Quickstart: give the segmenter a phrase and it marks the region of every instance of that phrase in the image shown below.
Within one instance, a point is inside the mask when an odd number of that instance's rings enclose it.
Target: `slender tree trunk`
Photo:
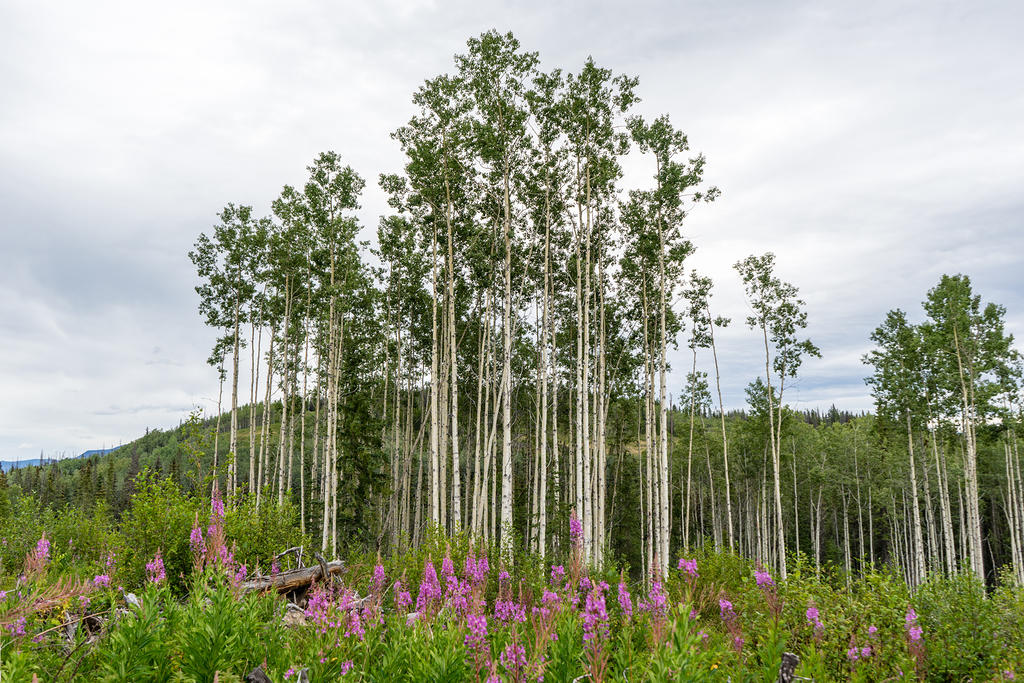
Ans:
[[[248,490],[251,494],[255,488],[256,481],[255,477],[256,459],[256,436],[255,432],[256,422],[255,417],[256,405],[259,387],[259,370],[260,348],[262,337],[262,323],[253,318],[251,325],[250,360],[250,393],[249,416],[249,448],[250,452],[248,478]]]
[[[723,449],[723,459],[726,508],[726,516],[729,548],[731,552],[734,547],[733,516],[732,509],[729,465],[728,456],[728,442],[725,415],[721,387],[719,366],[717,358],[717,349],[714,334],[714,319],[711,313],[709,303],[705,299],[705,306],[710,322],[709,331],[715,371],[716,387],[718,397]]]
[[[222,409],[222,398],[224,381],[223,358],[222,356],[219,371],[219,385],[217,407],[217,416],[215,424],[213,458],[213,472],[212,493],[219,492],[219,438]]]
[[[229,493],[234,493],[234,488],[237,481],[237,451],[238,429],[238,400],[240,337],[240,313],[241,304],[237,289],[241,285],[237,282],[234,304],[233,327],[233,348],[231,412],[231,418],[229,454],[229,464],[227,476],[227,488]]]
[[[691,496],[693,443],[696,393],[696,363],[697,355],[695,345],[692,349],[692,364],[691,375],[692,381],[691,386],[689,420],[689,433],[687,457],[687,463],[685,509],[683,517],[683,543],[685,548],[690,549],[690,518]]]
[[[910,411],[906,409],[905,414],[907,430],[910,476],[912,499],[913,537],[915,572],[917,577],[923,578],[926,571],[923,536],[920,516],[913,434]]]
[[[273,364],[275,329],[271,325],[267,362],[267,373],[264,406],[261,424],[261,438],[259,460],[259,468],[257,490],[257,510],[261,503],[268,462],[271,436],[270,425],[272,417],[272,406],[271,402],[273,381]]]
[[[505,265],[504,271],[505,287],[505,302],[503,318],[503,343],[502,384],[504,388],[502,395],[502,468],[501,513],[501,547],[503,555],[510,561],[513,547],[513,519],[512,515],[513,485],[511,415],[512,387],[511,383],[512,305],[511,253],[512,247],[510,194],[508,170],[506,166],[504,185],[505,219],[504,227]]]
[[[290,382],[291,376],[289,364],[289,332],[291,317],[292,282],[287,274],[285,280],[285,308],[282,345],[283,357],[282,388],[282,409],[277,472],[278,476],[278,505],[283,506],[285,486],[285,443],[288,420],[288,407],[290,396]]]

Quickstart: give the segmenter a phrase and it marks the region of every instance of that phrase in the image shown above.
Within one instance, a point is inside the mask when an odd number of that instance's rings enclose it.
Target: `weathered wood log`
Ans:
[[[262,668],[258,666],[245,676],[246,683],[273,683],[273,682],[262,669]]]
[[[241,582],[240,587],[243,594],[254,591],[263,592],[273,589],[281,593],[309,586],[314,581],[323,578],[325,574],[329,576],[340,573],[345,565],[340,561],[333,561],[328,563],[281,572],[275,575],[257,577]]]
[[[782,656],[777,683],[792,683],[795,676],[795,671],[799,663],[799,657],[793,653],[789,652],[785,652]]]
[[[296,563],[299,569],[303,567],[302,559],[303,555],[303,546],[296,546],[287,549],[279,553],[272,558],[272,562],[294,552],[296,556]]]

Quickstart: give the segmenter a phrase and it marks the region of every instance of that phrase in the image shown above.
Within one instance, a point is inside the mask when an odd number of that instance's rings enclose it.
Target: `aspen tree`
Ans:
[[[776,537],[776,548],[780,575],[784,580],[787,576],[785,537],[782,515],[780,461],[783,397],[786,377],[795,378],[804,356],[820,357],[820,350],[809,340],[798,340],[797,332],[806,326],[807,313],[800,308],[806,304],[796,296],[798,289],[774,276],[774,254],[767,253],[760,257],[752,256],[735,264],[745,286],[748,303],[755,313],[747,318],[748,327],[761,331],[765,349],[765,373],[773,473]],[[776,404],[772,380],[774,374],[778,379],[778,400]]]

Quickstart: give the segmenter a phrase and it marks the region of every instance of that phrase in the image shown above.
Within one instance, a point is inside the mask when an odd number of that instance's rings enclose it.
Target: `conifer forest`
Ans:
[[[553,66],[511,34],[492,30],[470,38],[445,73],[427,77],[411,97],[416,113],[390,135],[405,164],[380,174],[350,165],[344,149],[321,152],[303,169],[281,169],[282,188],[265,215],[230,196],[211,226],[194,226],[195,303],[210,336],[209,371],[218,381],[215,411],[195,412],[107,453],[0,471],[0,671],[5,680],[324,681],[346,678],[387,681],[1009,680],[1024,669],[1024,479],[1018,434],[1024,415],[1024,364],[1002,305],[977,294],[969,273],[941,274],[913,310],[892,309],[870,329],[862,373],[875,405],[870,412],[794,408],[792,393],[821,351],[808,332],[807,282],[783,280],[776,253],[733,253],[730,275],[746,294],[742,308],[716,303],[717,282],[692,266],[699,243],[689,225],[709,204],[730,202],[715,182],[714,165],[686,135],[686,111],[648,118],[638,112],[644,80],[595,61]],[[727,326],[759,363],[742,396],[727,396],[721,343]],[[368,227],[357,214],[369,183],[386,193],[389,211]],[[626,159],[644,170],[639,183],[627,182]]]

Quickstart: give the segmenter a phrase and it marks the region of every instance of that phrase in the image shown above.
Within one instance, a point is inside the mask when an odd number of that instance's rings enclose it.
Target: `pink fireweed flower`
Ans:
[[[808,607],[805,614],[808,624],[811,625],[814,630],[816,636],[820,636],[824,628],[819,616],[819,611],[817,607],[812,605],[813,606]]]
[[[45,564],[48,560],[50,556],[50,542],[46,537],[45,530],[39,540],[38,540],[34,554],[36,559],[41,564]]]
[[[225,518],[225,509],[224,504],[220,496],[219,490],[215,490],[213,496],[211,503],[211,524],[214,520],[221,521]]]
[[[467,624],[469,631],[464,640],[466,647],[479,652],[483,652],[487,646],[487,637],[488,633],[486,616],[482,614],[469,614],[467,617]]]
[[[570,538],[573,544],[581,541],[583,536],[583,529],[582,524],[576,515],[575,509],[570,514],[569,524]]]
[[[383,565],[377,564],[374,569],[372,585],[375,593],[381,593],[386,583],[387,578]]]
[[[515,674],[527,664],[527,660],[525,650],[522,646],[516,643],[510,643],[504,650],[499,658],[502,665],[506,670]]]
[[[419,592],[417,599],[417,611],[422,612],[426,611],[428,607],[432,607],[434,603],[440,600],[442,596],[442,592],[435,568],[429,560],[425,562],[423,580],[420,585]]]
[[[525,606],[511,599],[507,600],[497,599],[495,602],[494,612],[497,619],[504,623],[524,623],[526,620],[526,613]]]
[[[877,627],[873,625],[871,625],[868,630],[869,636],[875,637],[878,631]]]
[[[584,642],[596,645],[595,641],[607,639],[608,633],[608,617],[604,593],[608,586],[604,581],[595,586],[587,595],[583,616]]]
[[[166,580],[166,576],[165,569],[160,549],[158,550],[152,561],[146,564],[147,580],[152,583],[159,583]]]
[[[353,667],[353,660],[347,660],[342,662],[340,666],[340,672],[339,670],[340,675],[345,675],[350,672]]]
[[[233,577],[235,584],[241,583],[245,578],[247,574],[247,569],[246,565],[242,564],[238,568]]]
[[[455,575],[453,563],[450,557],[450,555],[446,554],[442,561],[441,572],[441,577],[450,577]]]
[[[660,581],[656,579],[651,582],[651,588],[648,594],[648,607],[652,615],[664,616],[667,612],[668,608],[668,597]]]
[[[550,581],[552,585],[556,585],[563,581],[566,572],[564,566],[560,565],[552,565],[551,570]]]
[[[365,637],[365,628],[360,613],[356,610],[352,610],[347,616],[345,636],[349,638],[355,636],[359,641],[363,641]]]
[[[468,555],[465,561],[464,574],[471,580],[474,585],[484,584],[487,579],[487,575],[489,571],[489,563],[486,556],[477,559],[472,555]]]
[[[197,521],[193,527],[190,534],[190,549],[194,555],[201,555],[206,553],[206,546],[203,532]]]
[[[860,653],[859,649],[855,646],[851,646],[847,651],[847,655],[848,659],[852,662],[856,662],[860,657]]]
[[[680,558],[678,562],[678,567],[679,571],[683,572],[693,579],[698,578],[699,574],[698,575],[697,563],[696,559],[688,559]]]
[[[110,587],[110,577],[105,574],[101,574],[94,577],[94,585],[98,587]]]
[[[465,614],[469,609],[469,597],[472,592],[472,587],[469,582],[463,581],[454,576],[448,576],[446,580],[445,599],[458,614]]]
[[[503,568],[499,572],[499,582],[510,582],[511,578],[509,572]]]
[[[738,635],[733,637],[733,646],[736,652],[741,653],[745,643],[744,637]]]
[[[632,619],[633,607],[631,596],[627,586],[624,582],[620,581],[618,585],[618,602],[623,613],[627,619]]]
[[[755,579],[758,587],[769,587],[774,586],[774,581],[768,572],[762,569],[759,569],[754,572]]]
[[[23,616],[18,618],[15,622],[7,625],[7,629],[12,637],[23,636],[25,635],[26,618]]]
[[[395,581],[393,588],[395,596],[395,604],[398,609],[403,609],[409,607],[412,603],[412,599],[409,592],[402,589],[402,581]]]
[[[862,659],[866,659],[872,657],[872,650],[871,646],[865,646],[861,648],[860,654]]]
[[[720,616],[723,621],[727,622],[735,618],[735,614],[733,604],[729,601],[723,598],[719,600],[720,610]]]
[[[920,641],[923,633],[923,631],[917,624],[917,614],[913,607],[909,607],[905,617],[905,627],[911,643],[916,643]]]

